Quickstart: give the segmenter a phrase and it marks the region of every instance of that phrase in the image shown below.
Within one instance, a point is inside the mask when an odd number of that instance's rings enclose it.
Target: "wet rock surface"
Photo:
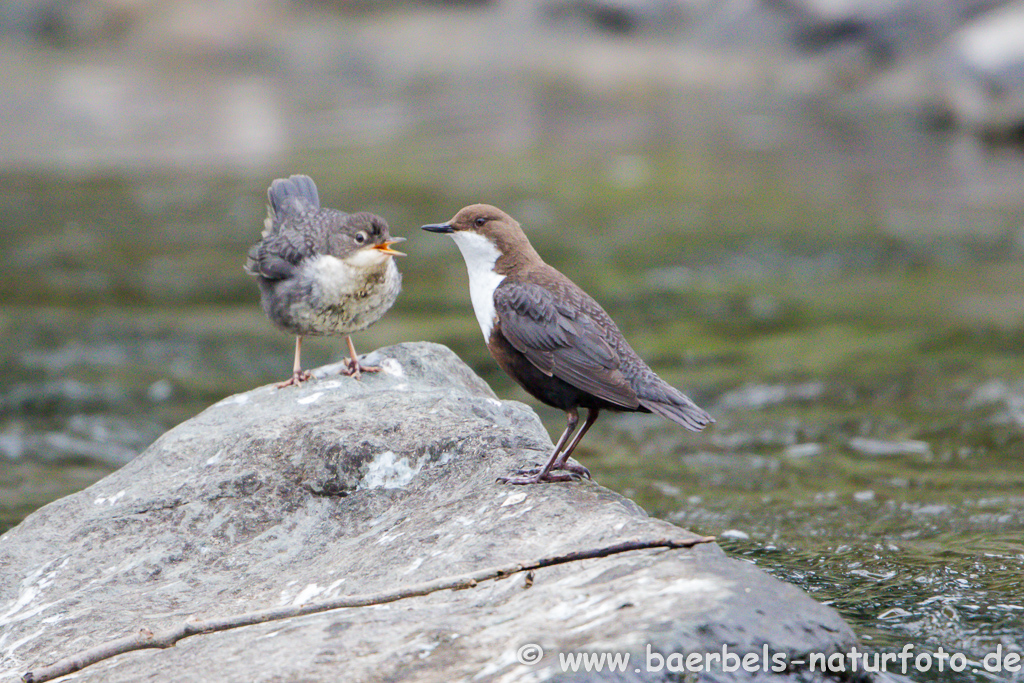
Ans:
[[[631,501],[592,482],[517,488],[495,484],[494,477],[544,457],[552,443],[534,413],[524,404],[498,401],[484,382],[443,346],[421,343],[384,348],[366,359],[386,369],[359,381],[327,373],[297,389],[262,388],[228,397],[167,433],[135,460],[89,488],[38,510],[0,541],[0,681],[15,680],[26,671],[141,628],[177,625],[192,615],[202,618],[390,589],[505,563],[612,544],[628,539],[689,538],[693,534],[648,516]],[[331,612],[188,639],[172,649],[123,655],[83,670],[75,680],[129,681],[147,677],[199,680],[355,680],[552,679],[590,679],[592,674],[563,672],[557,653],[629,652],[629,669],[609,679],[664,680],[668,663],[646,653],[693,653],[780,654],[787,663],[813,652],[843,652],[857,642],[837,613],[749,564],[728,558],[714,543],[689,549],[643,551],[538,570],[529,582],[523,574],[465,591],[436,593],[383,606]],[[532,665],[521,664],[521,647],[538,645],[547,653]],[[769,675],[742,671],[714,674],[718,681]],[[814,680],[798,663],[778,676]]]

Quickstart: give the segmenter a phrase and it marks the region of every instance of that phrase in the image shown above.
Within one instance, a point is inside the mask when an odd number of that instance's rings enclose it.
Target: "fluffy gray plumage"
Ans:
[[[376,262],[346,268],[324,257],[347,263],[358,252],[391,240],[387,223],[381,217],[365,212],[350,214],[320,206],[317,188],[308,176],[300,175],[274,181],[268,190],[267,216],[262,240],[249,250],[246,270],[256,278],[261,290],[263,310],[271,320],[284,329],[298,335],[342,335],[364,329],[379,319],[393,304],[400,290],[401,278],[393,259],[384,255]]]
[[[286,179],[275,179],[267,191],[267,213],[261,240],[249,250],[245,270],[255,277],[260,289],[262,308],[270,320],[283,329],[299,337],[296,354],[296,378],[300,381],[306,377],[298,371],[301,337],[307,335],[346,335],[366,328],[381,318],[394,303],[401,289],[401,276],[388,245],[404,238],[391,238],[385,219],[368,212],[349,213],[321,207],[316,185],[308,176],[294,175]]]

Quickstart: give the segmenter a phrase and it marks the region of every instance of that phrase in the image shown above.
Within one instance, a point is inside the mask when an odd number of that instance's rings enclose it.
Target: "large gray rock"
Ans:
[[[267,386],[225,399],[170,431],[129,464],[88,489],[40,509],[0,540],[0,681],[14,681],[25,671],[146,626],[156,629],[179,624],[191,615],[204,618],[398,587],[501,564],[640,538],[687,538],[690,533],[648,517],[634,503],[591,482],[515,487],[495,483],[495,477],[546,456],[552,444],[534,413],[524,404],[498,401],[488,387],[446,348],[426,343],[396,346],[376,352],[387,371],[357,380],[332,375],[286,391]],[[743,561],[730,559],[713,543],[690,549],[640,551],[538,570],[529,588],[525,575],[380,606],[335,611],[189,638],[170,650],[149,650],[118,656],[82,670],[74,680],[304,681],[594,679],[595,673],[562,673],[557,652],[631,652],[628,670],[605,679],[665,680],[657,654],[698,652],[781,653],[791,660],[849,649],[857,641],[837,613]],[[517,661],[518,649],[534,642],[547,654],[531,667]],[[769,677],[741,671],[714,674],[715,681]],[[815,681],[799,663],[778,677]]]

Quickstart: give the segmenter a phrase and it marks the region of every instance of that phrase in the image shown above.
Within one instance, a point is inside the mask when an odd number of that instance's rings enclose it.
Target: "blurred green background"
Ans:
[[[835,606],[855,627],[868,650],[963,651],[976,666],[997,646],[1020,652],[1024,627],[1024,468],[1020,463],[1024,417],[1024,154],[1019,134],[1024,116],[1024,15],[1019,4],[875,2],[839,7],[843,3],[577,2],[356,2],[83,0],[67,2],[0,2],[0,231],[5,251],[0,277],[0,532],[56,497],[81,489],[132,458],[167,429],[227,395],[286,377],[294,340],[267,323],[242,263],[261,229],[265,189],[273,178],[301,172],[316,179],[325,206],[379,212],[405,242],[403,295],[382,322],[354,337],[360,351],[404,341],[430,340],[449,345],[504,397],[534,404],[552,433],[562,430],[563,416],[528,399],[488,357],[470,306],[464,265],[453,244],[417,230],[475,201],[496,204],[520,220],[540,254],[599,299],[653,368],[713,412],[718,424],[697,436],[649,415],[610,416],[600,421],[576,453],[601,483],[632,497],[653,514],[718,538],[724,547]],[[303,349],[308,368],[343,356],[341,339],[309,339]],[[913,680],[993,680],[985,672],[932,672]]]

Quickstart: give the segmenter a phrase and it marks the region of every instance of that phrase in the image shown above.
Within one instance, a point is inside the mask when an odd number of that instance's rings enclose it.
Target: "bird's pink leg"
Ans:
[[[292,375],[289,379],[277,384],[276,387],[280,389],[289,386],[297,386],[303,382],[312,379],[312,374],[308,371],[301,370],[301,345],[302,337],[300,334],[296,339],[295,353],[293,365],[293,371]]]
[[[350,356],[345,362],[345,367],[340,373],[347,376],[352,376],[358,380],[363,372],[378,372],[382,369],[378,366],[365,366],[360,364],[352,341],[350,336],[346,336]]]

